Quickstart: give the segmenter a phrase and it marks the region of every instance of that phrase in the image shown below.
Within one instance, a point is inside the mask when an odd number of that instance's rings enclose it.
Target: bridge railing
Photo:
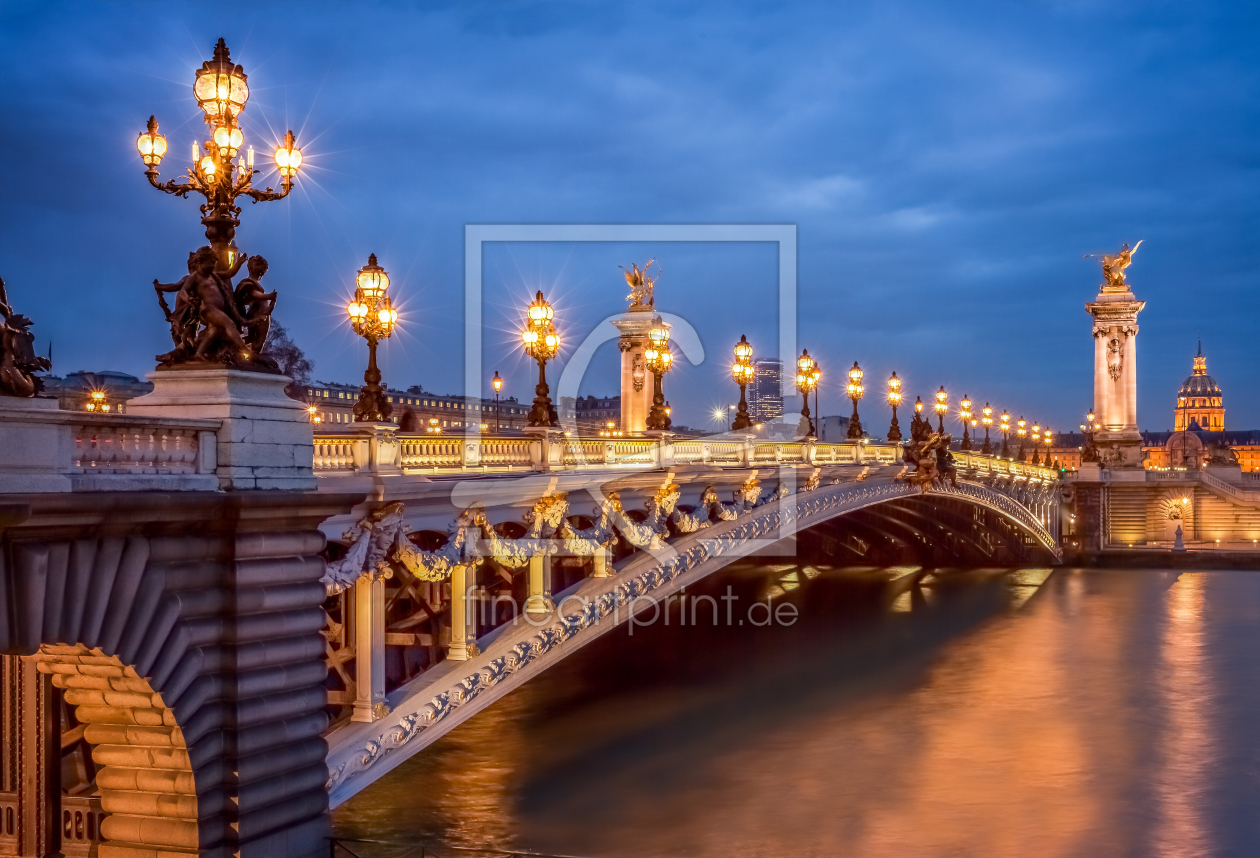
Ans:
[[[0,411],[0,419],[6,426],[4,449],[0,451],[0,470],[5,474],[6,491],[181,490],[215,490],[220,486],[216,474],[218,462],[217,433],[221,426],[220,420],[172,418],[36,409]]]
[[[314,469],[321,476],[401,469],[405,473],[438,473],[646,469],[685,465],[752,467],[787,465],[834,465],[891,464],[901,461],[902,444],[870,441],[831,443],[806,440],[770,441],[749,436],[717,436],[706,438],[675,438],[668,435],[614,438],[573,436],[554,431],[522,436],[476,435],[472,436],[401,432],[386,424],[350,424],[343,427],[325,427],[315,432]],[[1041,480],[1057,479],[1057,470],[968,451],[954,453],[957,465],[978,475]]]

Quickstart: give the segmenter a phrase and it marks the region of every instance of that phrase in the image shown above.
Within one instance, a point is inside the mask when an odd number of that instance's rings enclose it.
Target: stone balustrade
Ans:
[[[615,438],[579,437],[552,430],[524,436],[444,435],[399,432],[392,424],[349,424],[342,427],[325,427],[316,432],[314,470],[320,476],[380,471],[409,474],[487,472],[643,469],[690,465],[741,467],[788,465],[813,465],[890,464],[901,461],[902,444],[866,441],[831,443],[803,440],[780,442],[739,435],[681,439],[669,435]],[[1003,459],[974,452],[955,452],[956,465],[982,475],[1017,479],[1055,480],[1058,476],[1056,469]]]
[[[64,411],[57,409],[55,400],[6,400],[0,408],[0,493],[91,491],[182,491],[219,489],[217,469],[219,420],[161,417]]]

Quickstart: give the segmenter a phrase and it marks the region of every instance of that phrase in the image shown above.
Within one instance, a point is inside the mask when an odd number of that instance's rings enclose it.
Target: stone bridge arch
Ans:
[[[324,569],[319,521],[349,507],[359,496],[258,492],[245,494],[199,493],[148,495],[106,493],[26,496],[20,510],[10,506],[0,548],[0,651],[30,663],[75,707],[95,763],[103,811],[100,855],[133,858],[186,854],[214,856],[316,855],[326,853],[325,679],[321,574]]]
[[[329,776],[331,803],[335,807],[463,721],[588,642],[626,621],[639,598],[662,600],[734,562],[802,531],[850,513],[909,498],[946,498],[980,506],[1002,516],[1024,532],[1052,558],[1062,557],[1057,543],[1038,515],[994,486],[961,480],[956,487],[935,488],[926,495],[902,481],[840,482],[799,491],[672,540],[661,550],[643,550],[623,560],[611,577],[588,578],[569,590],[556,594],[557,609],[539,624],[521,623],[497,629],[476,656],[416,678],[388,695],[388,714],[376,722],[347,724],[330,733]],[[1036,506],[1044,493],[1020,491],[1023,499]]]

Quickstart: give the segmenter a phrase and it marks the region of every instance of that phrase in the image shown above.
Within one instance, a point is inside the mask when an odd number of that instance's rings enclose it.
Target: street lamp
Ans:
[[[918,425],[918,431],[924,435],[928,434],[931,426],[922,417],[924,406],[920,396],[916,396],[916,401],[914,407],[915,415],[912,422],[912,440],[920,440],[915,436],[914,427]]]
[[[943,419],[948,410],[948,395],[943,384],[935,395],[935,403],[934,408],[938,416],[938,430],[940,434],[944,435]]]
[[[492,383],[495,394],[495,412],[496,416],[495,427],[495,434],[497,435],[501,433],[500,420],[500,394],[504,381],[496,370]]]
[[[985,430],[985,438],[982,447],[981,452],[986,455],[991,454],[992,450],[989,435],[990,428],[993,422],[992,413],[992,409],[987,401],[982,411],[982,416],[981,421]]]
[[[545,367],[547,361],[556,357],[559,351],[560,340],[553,324],[554,311],[550,304],[545,300],[542,291],[537,291],[535,300],[527,307],[527,320],[521,336],[526,353],[537,361],[539,372],[535,398],[528,416],[528,427],[559,427],[558,418],[549,394],[549,387],[546,380]]]
[[[1003,435],[1003,441],[1001,451],[1001,458],[1011,459],[1008,444],[1009,434],[1011,430],[1009,414],[1004,411],[1000,417],[1000,430]]]
[[[1094,434],[1097,428],[1094,411],[1090,410],[1086,416],[1086,423],[1079,424],[1083,435],[1084,445],[1082,452],[1082,462],[1099,462],[1099,454],[1094,442]],[[1184,441],[1183,443],[1183,461],[1184,459]]]
[[[732,431],[747,429],[752,425],[746,402],[746,387],[753,379],[755,370],[752,364],[753,349],[747,340],[745,335],[741,335],[741,340],[735,345],[734,350],[735,359],[732,365],[732,378],[740,389],[740,398],[736,416],[731,426]]]
[[[381,374],[377,365],[377,345],[379,340],[390,337],[398,316],[387,293],[389,282],[388,274],[378,265],[375,255],[371,253],[367,265],[357,272],[355,297],[346,307],[353,330],[368,341],[369,363],[364,375],[365,384],[353,409],[354,422],[384,422],[390,419],[392,407],[380,384]]]
[[[853,366],[848,373],[849,382],[847,388],[847,393],[853,404],[853,411],[848,428],[847,437],[853,439],[861,438],[864,433],[859,419],[857,403],[864,396],[864,388],[862,384],[863,372],[856,360]]]
[[[820,366],[816,360],[812,371],[813,379],[813,385],[815,400],[815,412],[821,422],[822,416],[819,402],[820,394],[820,383],[822,374]]]
[[[669,327],[658,315],[648,333],[649,342],[644,351],[645,366],[653,375],[653,403],[646,421],[646,429],[656,431],[668,431],[672,424],[663,393],[663,377],[672,367],[672,355],[668,345],[670,337]]]
[[[111,405],[108,403],[105,391],[101,390],[91,391],[89,399],[85,405],[85,411],[107,413],[111,411]]]
[[[897,417],[897,407],[902,401],[903,396],[901,391],[902,383],[894,370],[888,381],[888,388],[887,399],[892,409],[892,419],[887,437],[890,442],[894,442],[902,440]]]
[[[235,253],[233,242],[240,212],[236,200],[247,195],[255,202],[277,200],[288,195],[302,163],[302,155],[290,130],[275,151],[275,161],[281,175],[281,190],[275,191],[270,187],[260,190],[253,188],[254,152],[252,146],[238,159],[238,153],[244,141],[238,122],[249,96],[247,77],[241,66],[232,62],[225,41],[220,37],[214,49],[213,58],[196,71],[193,94],[204,113],[204,120],[210,129],[210,140],[192,146],[192,159],[186,182],[158,182],[159,166],[167,152],[167,140],[159,131],[157,119],[151,115],[146,131],[139,135],[136,144],[151,185],[161,191],[183,197],[194,190],[206,198],[201,209],[206,238],[218,259],[217,271],[231,271]]]
[[[1045,467],[1052,467],[1051,459],[1052,447],[1052,433],[1050,429],[1046,428],[1043,433],[1043,440],[1047,451],[1044,463]]]
[[[803,349],[802,356],[797,360],[798,372],[796,378],[796,387],[803,397],[803,404],[801,412],[802,419],[806,425],[806,437],[811,438],[816,436],[814,425],[812,421],[808,404],[809,394],[816,382],[814,374],[814,360],[808,354],[807,349]]]
[[[1033,452],[1032,464],[1036,465],[1040,465],[1040,444],[1041,428],[1038,424],[1034,424],[1031,433],[1031,437]]]
[[[960,448],[962,451],[970,451],[972,448],[969,432],[968,422],[971,421],[972,414],[971,409],[972,402],[965,393],[960,403],[960,416],[962,420],[964,428],[964,433]]]
[[[307,407],[308,418],[312,424],[322,422],[322,419],[317,412],[317,408],[314,404]]]
[[[1017,434],[1019,441],[1017,460],[1021,462],[1026,461],[1026,455],[1024,447],[1024,443],[1027,433],[1027,423],[1022,416],[1017,422]]]

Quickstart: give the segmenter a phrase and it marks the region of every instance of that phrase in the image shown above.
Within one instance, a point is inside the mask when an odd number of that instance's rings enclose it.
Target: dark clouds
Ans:
[[[800,341],[831,370],[823,410],[840,412],[840,370],[857,358],[876,380],[895,367],[915,393],[946,387],[1068,429],[1090,401],[1092,346],[1084,308],[1100,278],[1085,254],[1146,238],[1129,274],[1148,307],[1142,316],[1140,419],[1149,428],[1167,428],[1174,395],[1200,332],[1235,428],[1260,426],[1255,349],[1258,118],[1256,11],[1248,4],[953,3],[941,4],[628,4],[261,4],[224,16],[197,5],[110,3],[0,6],[0,65],[6,84],[0,133],[0,268],[14,300],[56,344],[57,369],[148,370],[165,333],[147,283],[176,276],[201,237],[195,204],[149,190],[132,143],[152,112],[172,143],[163,176],[175,175],[200,124],[189,93],[193,71],[223,34],[253,85],[244,130],[263,155],[289,126],[299,133],[309,168],[289,201],[244,207],[239,246],[270,258],[281,318],[315,359],[317,377],[350,381],[361,373],[362,352],[339,315],[352,274],[375,251],[391,273],[408,315],[407,335],[390,344],[386,380],[455,391],[462,377],[463,224],[476,222],[783,222],[799,224]],[[711,359],[670,379],[676,415],[697,424],[725,382],[729,346],[745,332],[763,354],[774,349],[773,261],[756,251],[721,258],[721,248],[633,248],[663,257],[662,302],[694,322]],[[487,296],[555,288],[571,344],[622,299],[618,252],[505,248],[487,258]],[[509,333],[487,333],[486,367],[509,367],[518,393],[530,386]],[[611,390],[612,375],[594,375],[589,392]],[[510,315],[494,307],[485,318],[506,329]]]

